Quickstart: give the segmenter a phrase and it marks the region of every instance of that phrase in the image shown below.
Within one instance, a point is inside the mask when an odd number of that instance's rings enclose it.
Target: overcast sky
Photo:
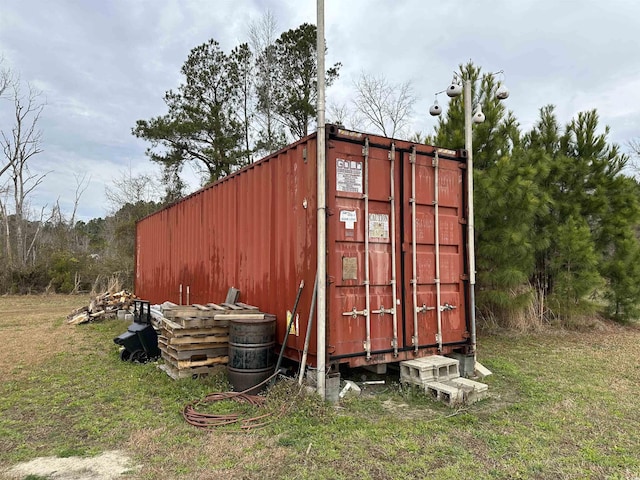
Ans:
[[[86,220],[107,214],[104,187],[131,167],[133,174],[159,171],[144,155],[146,144],[130,135],[135,121],[166,113],[162,94],[180,84],[180,69],[190,49],[214,37],[226,52],[247,39],[247,25],[271,10],[282,32],[306,22],[316,23],[316,0],[0,0],[0,54],[6,66],[43,92],[47,103],[40,122],[43,152],[33,159],[33,171],[50,172],[33,197],[33,207],[54,203],[59,198],[64,212],[72,211],[76,176],[86,173],[92,182],[80,202],[79,217]],[[361,71],[384,74],[392,82],[412,81],[417,98],[412,130],[431,132],[436,122],[427,114],[435,92],[446,88],[459,64],[471,60],[485,71],[505,70],[504,80],[511,93],[508,104],[525,131],[533,125],[542,106],[553,103],[562,125],[580,111],[597,108],[603,126],[611,126],[610,140],[622,144],[640,136],[640,42],[639,38],[640,6],[639,0],[325,0],[328,64],[343,63],[339,81],[327,91],[327,102],[344,103],[351,95],[353,82]],[[0,102],[0,127],[6,131],[11,104],[5,99]]]

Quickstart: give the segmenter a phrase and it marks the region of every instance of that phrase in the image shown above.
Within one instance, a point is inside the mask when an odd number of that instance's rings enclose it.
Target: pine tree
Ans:
[[[151,142],[151,147],[146,151],[151,160],[160,164],[168,171],[179,171],[183,163],[192,161],[205,172],[205,182],[212,182],[232,172],[243,159],[242,147],[243,129],[242,119],[238,116],[241,87],[237,77],[230,74],[232,63],[229,58],[220,48],[218,43],[213,39],[192,49],[181,70],[185,80],[176,91],[168,91],[165,95],[165,102],[168,108],[168,114],[147,120],[138,120],[133,131],[133,135]]]
[[[539,172],[538,182],[550,208],[540,210],[535,221],[536,268],[531,280],[537,290],[540,304],[549,307],[548,316],[570,320],[573,315],[579,315],[594,309],[593,299],[603,298],[608,301],[607,310],[618,318],[635,314],[640,295],[634,288],[640,281],[640,272],[623,266],[623,258],[631,262],[640,247],[633,231],[640,219],[636,182],[622,174],[627,161],[616,146],[607,142],[608,128],[598,134],[598,116],[596,111],[582,112],[566,126],[562,134],[552,105],[540,110],[540,120],[522,141]]]

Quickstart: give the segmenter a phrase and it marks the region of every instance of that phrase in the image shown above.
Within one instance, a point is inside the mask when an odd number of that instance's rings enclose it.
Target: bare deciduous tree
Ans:
[[[408,124],[415,100],[412,83],[408,81],[400,84],[391,84],[383,74],[368,74],[363,71],[354,85],[357,94],[354,103],[355,109],[364,117],[369,125],[375,128],[386,137],[394,137],[401,132]]]
[[[91,180],[91,176],[87,177],[87,172],[81,175],[77,174],[73,174],[76,182],[76,187],[74,195],[74,205],[69,225],[72,229],[75,224],[77,211],[79,204],[81,198],[83,194],[87,189],[89,185]]]
[[[636,138],[627,142],[627,146],[630,152],[632,158],[631,158],[629,163],[632,169],[638,174],[640,171],[640,138]]]
[[[7,68],[1,68],[4,59],[0,56],[0,98],[12,82],[12,78],[11,71]]]
[[[256,75],[254,85],[256,100],[256,112],[255,119],[258,125],[258,150],[264,153],[270,153],[281,147],[284,142],[284,133],[282,129],[282,125],[278,122],[275,109],[275,93],[277,78],[277,60],[275,50],[275,43],[278,36],[278,27],[276,18],[271,11],[267,10],[259,20],[250,23],[248,31],[250,48],[254,52]]]
[[[15,82],[12,77],[10,70],[6,68],[2,68],[3,59],[0,56],[0,98],[1,98],[10,85]],[[0,163],[0,178],[8,170],[11,165],[10,163],[3,159]]]
[[[35,231],[28,247],[25,235],[25,227],[29,219],[29,205],[28,198],[35,188],[41,184],[47,174],[35,174],[30,171],[29,164],[33,157],[42,152],[41,145],[41,132],[38,128],[38,121],[45,105],[40,99],[40,93],[29,85],[29,94],[21,95],[19,82],[11,82],[10,88],[14,108],[13,125],[10,130],[0,129],[0,140],[5,167],[0,172],[8,172],[9,178],[5,186],[12,195],[14,214],[13,224],[15,232],[14,263],[19,266],[25,266],[40,229]],[[6,203],[2,211],[8,214]]]
[[[146,174],[133,175],[130,168],[121,172],[119,177],[112,180],[112,186],[105,186],[105,195],[111,207],[111,214],[114,214],[124,206],[129,203],[130,204],[157,202],[161,196],[161,188],[158,181],[152,175]]]
[[[368,122],[365,119],[362,114],[353,107],[353,102],[348,102],[338,103],[329,101],[327,104],[327,109],[326,113],[328,122],[344,126],[346,128],[356,130],[364,130]]]

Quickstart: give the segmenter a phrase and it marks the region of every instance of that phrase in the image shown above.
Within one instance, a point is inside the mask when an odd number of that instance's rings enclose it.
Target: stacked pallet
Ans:
[[[229,321],[238,318],[252,318],[257,315],[265,316],[256,307],[240,303],[226,303],[218,304],[211,303],[204,305],[195,304],[187,305],[163,304],[163,317],[160,323],[160,332],[158,343],[164,362],[160,367],[171,377],[176,379],[207,375],[213,372],[216,367],[228,363]]]

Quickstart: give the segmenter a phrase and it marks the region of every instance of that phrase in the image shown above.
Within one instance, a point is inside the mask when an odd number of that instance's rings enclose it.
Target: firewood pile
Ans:
[[[67,323],[75,325],[107,318],[115,318],[118,310],[129,310],[133,303],[137,298],[134,294],[124,290],[114,293],[106,292],[99,295],[92,299],[89,305],[83,306],[72,311],[67,317]]]
[[[165,363],[159,367],[173,379],[188,378],[207,375],[214,372],[216,366],[228,364],[229,321],[241,318],[247,319],[262,318],[266,315],[253,306],[242,303],[237,303],[178,305],[164,303],[163,308],[163,315],[158,342]]]

